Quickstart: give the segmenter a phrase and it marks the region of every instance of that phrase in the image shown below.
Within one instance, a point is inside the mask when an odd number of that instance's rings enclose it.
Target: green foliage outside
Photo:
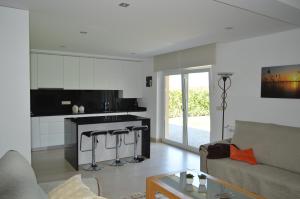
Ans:
[[[189,102],[188,112],[188,116],[204,116],[209,115],[209,94],[208,90],[200,89],[192,89],[194,90],[189,90],[189,94],[188,98]],[[181,117],[182,115],[182,108],[181,110],[182,104],[182,92],[179,90],[172,90],[174,91],[169,91],[169,116],[170,118],[177,117]]]

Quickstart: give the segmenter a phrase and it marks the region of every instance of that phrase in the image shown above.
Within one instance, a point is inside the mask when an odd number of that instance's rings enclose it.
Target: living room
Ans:
[[[290,0],[269,0],[265,2],[197,1],[136,2],[98,1],[78,2],[42,1],[31,0],[27,1],[0,1],[0,7],[1,45],[0,50],[2,73],[1,77],[2,103],[0,145],[0,179],[8,179],[0,181],[0,198],[43,198],[28,195],[32,187],[18,193],[11,188],[15,195],[11,196],[5,185],[16,184],[14,180],[19,179],[18,187],[30,180],[19,177],[32,172],[33,180],[42,190],[45,197],[60,198],[57,192],[64,193],[63,188],[71,177],[81,183],[78,174],[81,174],[84,189],[106,198],[154,198],[149,189],[158,187],[156,182],[167,184],[154,192],[155,198],[163,198],[161,194],[171,198],[287,198],[300,198],[299,154],[297,144],[300,138],[299,122],[300,20],[300,7],[298,2]],[[255,165],[232,160],[231,154],[217,160],[206,158],[207,153],[214,152],[206,144],[222,141],[224,145],[209,145],[224,148],[231,153],[235,145],[243,150],[252,149],[252,157],[256,158]],[[193,176],[194,191],[172,187],[168,180],[154,177],[171,173],[180,179],[187,169]],[[192,89],[205,89],[205,103],[192,104],[190,96],[196,92],[194,99],[201,95]],[[263,89],[265,84],[276,84],[276,80],[290,86],[273,86],[271,91]],[[206,175],[205,191],[200,190],[201,174]],[[6,155],[9,150],[18,151],[23,159],[11,152]],[[210,187],[217,184],[225,189],[216,190]],[[176,100],[170,93],[178,89]],[[183,180],[188,179],[188,174],[184,174]],[[136,131],[128,126],[137,126]],[[70,195],[61,198],[76,198]],[[68,194],[72,189],[67,186]],[[68,5],[71,11],[66,12]]]

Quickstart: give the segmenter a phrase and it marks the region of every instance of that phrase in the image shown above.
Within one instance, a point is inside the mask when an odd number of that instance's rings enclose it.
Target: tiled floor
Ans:
[[[210,137],[210,117],[208,116],[201,116],[197,117],[188,117],[188,124],[187,128],[188,134],[188,145],[194,147],[198,148],[200,145],[204,144],[209,143]],[[167,139],[177,142],[182,143],[183,137],[183,118],[181,117],[177,117],[175,118],[170,118],[169,121],[169,134],[167,135]]]
[[[83,177],[98,176],[101,181],[101,185],[103,189],[103,196],[112,199],[119,199],[123,196],[129,195],[135,192],[145,192],[145,185],[146,177],[148,176],[188,169],[199,169],[200,160],[199,155],[195,154],[163,144],[157,143],[151,143],[151,158],[141,163],[135,164],[127,164],[122,167],[117,167],[105,166],[103,170],[96,172],[89,172],[81,170],[80,171],[76,171],[64,160],[63,151],[62,149],[34,152],[32,154],[32,165],[36,173],[39,182],[47,182],[49,181],[66,179],[77,173],[81,173]]]

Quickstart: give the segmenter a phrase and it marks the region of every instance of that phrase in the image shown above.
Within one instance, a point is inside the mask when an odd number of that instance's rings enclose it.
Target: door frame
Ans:
[[[210,112],[210,121],[212,116],[212,108],[211,104],[212,100],[212,93],[213,89],[212,78],[212,65],[207,65],[209,66],[194,67],[190,68],[180,69],[165,71],[163,73],[163,85],[162,85],[164,90],[163,95],[163,118],[166,119],[166,102],[165,81],[165,77],[171,75],[181,75],[182,86],[182,101],[183,107],[182,105],[183,119],[183,143],[179,143],[165,138],[166,123],[164,120],[163,125],[162,142],[171,145],[191,152],[198,153],[199,153],[199,148],[191,146],[188,145],[188,123],[187,125],[188,119],[188,78],[187,78],[189,73],[193,73],[208,72],[209,74],[209,96],[210,104],[209,108]],[[211,122],[210,123],[210,130],[212,126]]]

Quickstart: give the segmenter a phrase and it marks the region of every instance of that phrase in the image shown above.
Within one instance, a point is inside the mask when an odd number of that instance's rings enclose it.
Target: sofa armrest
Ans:
[[[207,162],[207,158],[208,152],[207,150],[209,145],[211,145],[219,143],[225,143],[230,144],[231,142],[231,138],[227,139],[221,141],[218,141],[202,145],[199,147],[200,157],[200,170],[205,173],[208,173]]]

